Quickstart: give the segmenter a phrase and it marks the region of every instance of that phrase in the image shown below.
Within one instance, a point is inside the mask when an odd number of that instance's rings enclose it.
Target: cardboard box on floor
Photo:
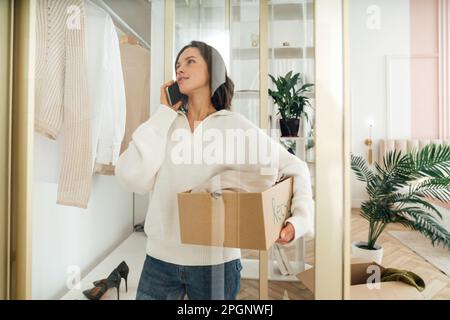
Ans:
[[[418,300],[431,299],[431,290],[424,289],[424,291],[420,292],[414,287],[399,281],[385,282],[377,283],[379,282],[373,280],[376,271],[381,277],[381,271],[384,270],[384,267],[374,262],[369,262],[359,259],[352,259],[351,268],[351,279],[350,298],[353,300]],[[314,267],[296,275],[308,289],[314,292],[315,286],[315,276]],[[367,284],[369,281],[369,287]]]
[[[215,197],[209,193],[193,193],[189,191],[178,194],[179,215],[181,239],[182,243],[191,244],[248,249],[261,250],[268,250],[278,238],[285,219],[289,217],[293,186],[293,178],[289,177],[265,191],[258,193],[224,192],[219,197]]]

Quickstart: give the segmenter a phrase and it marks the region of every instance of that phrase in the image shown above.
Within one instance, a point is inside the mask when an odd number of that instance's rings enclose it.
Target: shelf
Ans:
[[[248,96],[259,96],[260,92],[259,90],[240,90],[236,89],[234,92],[236,97],[242,96],[246,96],[244,97],[248,98]]]
[[[268,47],[269,51],[272,50],[303,50],[304,48],[304,47],[294,46],[282,46],[278,47]],[[257,47],[245,47],[233,48],[233,51],[258,51],[259,53],[259,46]],[[314,47],[305,47],[307,49],[314,49]]]
[[[273,14],[269,11],[269,16],[275,20],[296,20],[303,21],[303,14],[304,8],[302,4],[292,3],[281,3],[277,4],[269,5],[269,10],[272,10],[273,10]],[[305,11],[306,20],[313,20],[313,4],[309,2],[306,6],[306,13]]]
[[[269,59],[273,57],[275,59],[314,59],[315,51],[314,47],[308,47],[304,48],[300,47],[275,47],[273,48],[269,48]],[[232,48],[232,59],[239,61],[240,60],[259,60],[259,47],[249,47],[247,48]]]
[[[288,4],[294,4],[301,5],[303,4],[312,5],[314,0],[269,0],[269,6],[276,6]]]
[[[243,267],[241,274],[241,279],[250,279],[252,280],[259,279],[259,259],[241,259]],[[269,273],[268,281],[284,281],[299,282],[299,279],[294,275],[282,275],[279,270],[277,261],[273,261],[273,270],[272,274]],[[313,266],[305,263],[303,266],[301,262],[290,261],[290,263],[296,271],[296,274],[309,269]]]
[[[301,58],[304,56],[303,52],[303,48],[295,47],[279,47],[277,48],[273,48],[269,49],[269,57],[273,56],[272,55],[272,49],[274,58],[284,59],[295,58]]]
[[[235,93],[260,93],[260,90],[248,89],[242,89],[240,90],[236,90]]]
[[[279,137],[279,139],[283,141],[286,140],[310,140],[314,138],[304,137]]]
[[[306,20],[314,20],[314,3],[307,1],[279,1],[275,2],[271,1],[268,6],[269,10],[269,16],[274,18],[274,20],[292,20],[303,21],[303,13],[305,6],[306,8],[305,16]],[[248,21],[259,22],[259,4],[255,3],[234,3],[231,9],[232,21]]]
[[[311,5],[313,4],[313,0],[269,0],[268,2],[269,6],[276,6],[289,4],[294,5],[301,5],[305,4],[307,5]],[[235,0],[230,4],[234,7],[259,7],[259,3],[256,2],[258,1],[252,0],[248,1],[244,0]]]
[[[66,293],[60,300],[89,300],[81,293],[85,290],[93,287],[92,282],[97,280],[106,278],[123,260],[128,264],[130,270],[128,277],[128,292],[125,292],[125,284],[122,278],[120,290],[120,300],[135,300],[139,281],[146,256],[146,237],[144,232],[135,232],[123,242],[110,254],[81,280],[79,289],[74,288]],[[101,299],[103,300],[117,300],[117,291],[115,290],[108,290]]]

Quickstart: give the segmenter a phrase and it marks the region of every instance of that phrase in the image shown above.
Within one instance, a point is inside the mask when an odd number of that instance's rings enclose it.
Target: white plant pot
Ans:
[[[366,260],[370,262],[375,262],[379,264],[383,263],[382,262],[383,254],[383,249],[380,245],[375,245],[376,250],[370,250],[362,248],[360,247],[363,246],[367,246],[367,242],[363,242],[361,241],[359,242],[353,242],[352,245],[352,258],[360,258]]]

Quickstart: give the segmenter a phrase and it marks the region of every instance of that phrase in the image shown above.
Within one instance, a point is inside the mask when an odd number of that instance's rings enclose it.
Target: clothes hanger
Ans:
[[[124,35],[120,37],[120,44],[127,44],[136,45],[140,45],[137,39],[132,36],[126,35]]]

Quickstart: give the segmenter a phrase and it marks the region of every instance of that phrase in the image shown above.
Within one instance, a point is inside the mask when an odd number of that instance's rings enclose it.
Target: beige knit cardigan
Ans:
[[[63,153],[58,187],[57,204],[86,208],[91,190],[92,172],[90,117],[87,80],[87,68],[85,48],[85,9],[83,0],[37,0],[37,34],[35,131],[42,134],[51,139],[56,139],[62,132],[64,140]]]

